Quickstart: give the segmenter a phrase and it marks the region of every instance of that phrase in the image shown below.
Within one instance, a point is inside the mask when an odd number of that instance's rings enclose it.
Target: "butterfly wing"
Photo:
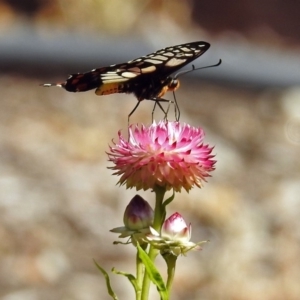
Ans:
[[[140,83],[147,82],[149,83],[164,80],[170,75],[191,62],[200,56],[209,49],[210,44],[205,42],[195,42],[164,48],[153,53],[146,55],[123,64],[112,66],[112,70],[107,70],[103,72],[103,68],[96,69],[99,75],[101,84],[95,93],[101,95],[106,93],[106,85],[110,87],[112,86],[119,92],[133,92],[130,88],[129,82],[136,86]],[[119,84],[118,89],[116,84],[114,87],[114,83]],[[150,80],[155,78],[157,80]]]
[[[72,74],[65,82],[56,84],[44,84],[44,86],[59,86],[71,92],[81,92],[96,89],[96,95],[105,95],[115,93],[135,93],[135,89],[142,90],[156,87],[148,83],[160,84],[158,82],[164,82],[167,77],[200,56],[209,49],[210,44],[202,41],[199,41],[165,48],[152,53],[130,61],[126,63],[95,69],[85,73]]]
[[[161,77],[163,78],[168,76],[175,72],[184,66],[188,64],[200,56],[208,50],[210,46],[210,44],[206,42],[200,41],[165,48],[137,59],[130,62],[137,63],[142,61],[144,65],[141,69],[152,67],[151,72],[155,72],[155,76]]]

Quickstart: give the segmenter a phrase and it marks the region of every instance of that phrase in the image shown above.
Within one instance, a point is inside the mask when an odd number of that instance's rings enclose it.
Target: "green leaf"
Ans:
[[[137,285],[136,278],[131,274],[119,271],[118,271],[114,268],[113,267],[112,272],[114,272],[116,274],[125,276],[125,278],[126,276],[134,288],[136,293],[138,288]]]
[[[142,261],[145,266],[146,271],[150,279],[156,286],[162,300],[168,300],[169,298],[168,292],[165,285],[163,280],[159,272],[145,251],[137,244],[138,253],[139,257]]]
[[[171,202],[172,202],[175,196],[175,193],[173,189],[173,194],[163,202],[163,206],[165,207]]]
[[[96,266],[101,272],[105,278],[106,282],[106,286],[107,286],[108,293],[114,300],[118,300],[118,298],[116,294],[114,292],[111,287],[110,282],[109,276],[107,272],[94,260],[94,262]]]

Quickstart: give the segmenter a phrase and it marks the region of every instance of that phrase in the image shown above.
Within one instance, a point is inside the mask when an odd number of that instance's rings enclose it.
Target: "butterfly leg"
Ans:
[[[156,106],[160,106],[159,107],[164,114],[164,120],[167,120],[167,117],[169,109],[171,103],[173,103],[173,101],[172,100],[168,100],[161,98],[154,98],[149,100],[155,101],[155,102],[152,112],[152,123],[154,119],[154,114]],[[168,107],[166,111],[165,110],[160,103],[161,102],[167,102],[169,103]]]
[[[131,115],[135,112],[139,105],[141,101],[138,101],[137,103],[130,113],[129,112],[128,119],[128,127],[129,129],[130,119]]]
[[[173,90],[174,103],[175,119],[177,122],[179,121],[180,117],[180,111],[179,107],[175,94],[175,93]]]
[[[152,111],[152,123],[154,120],[154,114],[156,106],[158,106],[164,114],[164,120],[167,120],[168,109],[166,112],[164,109],[161,104],[157,101],[156,100]]]

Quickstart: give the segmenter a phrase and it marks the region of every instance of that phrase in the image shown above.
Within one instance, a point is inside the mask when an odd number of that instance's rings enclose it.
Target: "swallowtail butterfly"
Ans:
[[[209,49],[210,44],[202,41],[198,41],[165,48],[155,52],[121,64],[117,64],[95,69],[85,73],[72,74],[65,82],[59,83],[47,83],[42,85],[46,87],[53,86],[61,87],[70,92],[82,92],[94,89],[97,95],[106,95],[116,93],[133,93],[138,100],[137,104],[132,111],[129,116],[134,112],[141,100],[154,100],[161,108],[159,101],[169,101],[162,98],[167,91],[175,91],[179,86],[179,80],[175,77],[171,77],[170,75],[200,56]]]

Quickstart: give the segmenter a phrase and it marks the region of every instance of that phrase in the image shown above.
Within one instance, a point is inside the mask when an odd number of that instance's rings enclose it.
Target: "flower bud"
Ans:
[[[131,230],[137,230],[141,229],[146,228],[152,225],[153,222],[154,212],[150,205],[141,196],[137,195],[132,198],[132,199],[126,208],[124,215],[123,220],[125,227]]]
[[[183,242],[187,242],[190,240],[191,236],[191,225],[190,223],[187,227],[186,223],[182,217],[178,212],[177,212],[173,214],[167,219],[166,219],[162,227],[161,232],[161,237],[166,238],[170,240]]]
[[[205,243],[207,241],[203,241],[196,243],[190,242],[191,234],[191,224],[187,225],[186,223],[180,214],[176,212],[167,219],[164,222],[160,233],[150,226],[150,234],[147,234],[146,237],[147,241],[156,248],[160,250],[161,254],[164,255],[170,254],[174,256],[183,255],[192,250],[199,250],[202,248],[198,245]]]

